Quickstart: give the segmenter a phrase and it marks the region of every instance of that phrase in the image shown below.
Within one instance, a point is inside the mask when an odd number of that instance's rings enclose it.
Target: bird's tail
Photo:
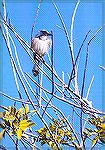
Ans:
[[[35,58],[35,63],[33,68],[32,71],[34,76],[36,77],[39,73],[39,61],[36,59]]]

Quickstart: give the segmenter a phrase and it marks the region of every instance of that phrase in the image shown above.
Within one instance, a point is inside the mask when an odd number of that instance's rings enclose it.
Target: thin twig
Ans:
[[[8,130],[6,128],[6,132],[15,145],[16,147],[16,143],[13,137],[10,135]]]
[[[99,65],[100,68],[105,71],[105,67]]]
[[[48,102],[42,114],[42,118],[44,116],[44,112],[45,113],[48,106],[52,100],[54,96],[52,94],[52,96]],[[53,94],[54,94],[54,93],[53,92]]]
[[[89,46],[90,44],[97,34],[105,25],[103,27],[99,28],[93,36],[89,41],[87,45],[86,56],[85,63],[84,72],[82,86],[81,95],[81,99],[83,97],[85,84],[86,77],[86,73],[88,62],[89,48]],[[81,128],[80,126],[81,133],[81,137],[83,142],[83,136],[82,133],[83,135],[82,126],[82,118],[83,114],[83,110],[82,106],[83,108],[83,103],[81,103],[81,113],[80,124]]]
[[[71,47],[73,62],[75,60],[74,56],[74,52],[73,41],[73,31],[74,25],[74,21],[76,14],[76,12],[80,2],[80,0],[78,0],[78,1],[75,7],[72,18],[71,29],[71,33],[70,31],[71,35],[71,40],[70,38],[71,42]],[[75,84],[74,88],[75,86],[75,91],[78,95],[79,93],[78,85],[77,76],[77,71],[75,63],[73,66],[74,73],[75,79],[74,77]]]
[[[83,97],[84,86],[85,84],[86,73],[88,61],[89,50],[89,46],[98,33],[99,32],[105,27],[105,23],[103,26],[99,28],[89,41],[87,45],[86,57],[85,62],[84,72],[83,79],[82,88],[81,93],[81,97]]]
[[[87,101],[88,99],[88,98],[92,84],[94,79],[94,74],[93,76],[90,83],[87,93],[86,98]]]
[[[21,100],[17,98],[14,98],[0,91],[0,95],[2,95],[7,98],[14,101],[19,102],[26,104],[30,104],[31,103],[27,101],[22,99]]]
[[[41,107],[42,95],[43,89],[42,88],[38,88],[40,89],[39,93],[40,93],[39,105],[39,109]],[[43,72],[42,70],[40,80],[39,79],[40,84],[40,87],[44,86],[42,85],[43,83]],[[42,63],[41,69],[43,70],[43,66],[44,67]]]
[[[77,64],[77,61],[80,55],[80,52],[81,52],[82,48],[83,47],[84,43],[86,40],[88,36],[88,34],[90,33],[91,30],[88,31],[88,33],[86,35],[80,47],[79,51],[78,50],[77,56],[75,60],[75,65]],[[74,79],[75,76],[73,76],[73,72],[74,70],[72,69],[72,71],[70,76],[69,83],[68,83],[68,89],[70,87],[70,84],[73,78]],[[73,76],[73,77],[72,76]]]
[[[74,67],[74,63],[73,54],[71,47],[71,43],[68,32],[66,28],[66,26],[62,17],[54,1],[55,0],[52,0],[52,2],[55,8],[60,20],[62,24],[62,26],[64,30],[68,43],[70,51],[71,58],[73,67]]]
[[[54,66],[54,40],[53,36],[54,36],[52,31],[51,30],[52,38],[52,44],[51,57],[51,61],[52,65],[51,63],[52,73],[52,96],[54,92],[54,73],[53,72],[54,68],[53,70]]]
[[[5,36],[3,31],[2,30],[2,34],[6,43],[7,48],[10,56],[10,58],[14,66],[16,72],[23,87],[26,94],[28,98],[31,103],[31,104],[35,110],[36,110],[36,109],[32,100],[31,99],[27,89],[22,79],[21,78],[20,74],[18,70],[13,57],[11,53],[11,49],[9,44],[8,46],[8,42]]]
[[[62,98],[64,98],[64,85],[63,83],[62,86]],[[62,80],[64,84],[64,73],[64,72],[62,70]]]
[[[81,106],[79,105],[77,105],[63,98],[58,96],[55,94],[52,95],[55,97],[55,98],[64,102],[77,108],[80,108],[81,110]],[[89,111],[91,111],[87,113],[90,113],[103,114],[105,113],[95,110],[93,109],[95,108],[92,108],[93,110],[90,110],[85,107],[83,107],[84,110]],[[38,86],[40,86],[36,81],[32,79],[28,73],[24,73]],[[88,103],[85,101],[79,98],[80,99],[80,103],[81,102],[85,105],[83,106],[88,106]],[[41,86],[42,89],[50,94],[52,93],[46,89],[42,87]],[[88,108],[90,108],[89,106]]]
[[[51,61],[52,75],[52,94],[51,92],[52,97],[51,98],[47,104],[44,111],[43,110],[42,118],[49,104],[53,98],[54,90],[54,77],[53,70],[54,66],[53,68],[54,64],[54,43],[53,32],[51,30],[52,36],[52,44],[51,57]]]
[[[40,0],[39,3],[36,13],[36,14],[33,25],[32,24],[31,36],[31,40],[32,42],[34,28],[36,24],[36,20],[37,20],[40,9],[41,4],[42,0]]]
[[[12,49],[11,51],[9,36],[13,44],[15,50],[16,48],[12,38],[9,33],[8,28],[4,23],[4,27],[6,31],[6,37],[3,30],[2,31],[3,34],[7,42],[9,49],[8,49],[11,56],[12,56]],[[14,65],[12,59],[10,59],[11,61],[13,72],[16,85],[17,89],[20,99],[22,99],[22,96],[19,88],[18,81],[16,75],[16,73]],[[3,7],[4,13],[4,17],[5,21],[6,19],[7,14],[6,16],[6,10],[5,1],[3,0]],[[24,108],[24,104],[22,104],[23,106]]]

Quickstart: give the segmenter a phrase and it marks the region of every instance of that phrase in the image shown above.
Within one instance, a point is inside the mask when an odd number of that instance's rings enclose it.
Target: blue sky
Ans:
[[[65,74],[65,82],[68,83],[68,79],[67,74],[71,72],[71,60],[67,40],[63,31],[58,28],[57,25],[62,26],[60,21],[52,4],[47,2],[43,2],[41,6],[35,29],[35,34],[41,29],[46,29],[49,31],[53,30],[54,36],[54,65],[59,76],[62,77],[62,70]],[[77,12],[75,19],[74,28],[74,54],[76,55],[83,40],[86,34],[90,29],[92,30],[82,50],[79,67],[79,74],[78,76],[79,86],[80,91],[81,89],[83,73],[83,69],[85,62],[86,47],[89,40],[94,34],[102,25],[102,19],[103,14],[102,9],[102,3],[80,3]],[[102,34],[105,30],[104,30],[98,34],[93,42],[91,43],[89,53],[89,59],[86,79],[86,83],[85,92],[84,96],[86,96],[87,90],[91,80],[91,79],[94,74],[94,81],[91,88],[89,99],[92,100],[93,106],[98,109],[103,110],[102,105],[102,76],[103,72],[99,69],[99,65],[102,65]],[[14,2],[10,2],[5,5],[7,6],[8,18],[10,18],[11,22],[20,36],[26,41],[30,44],[31,34],[31,30],[35,15],[37,9],[38,3],[34,3],[24,2],[20,3]],[[8,52],[3,41],[3,92],[9,95],[14,97],[18,97],[18,92],[17,94],[15,83],[14,83],[12,70]],[[76,3],[63,2],[59,2],[57,5],[63,17],[65,23],[67,27],[70,36],[70,31],[71,19]],[[24,50],[16,40],[16,42],[18,55],[24,72],[28,72],[32,76],[32,72],[33,64],[29,57]],[[64,108],[59,102],[54,103],[65,112],[69,113],[69,108],[67,107]],[[3,104],[7,106],[14,104],[10,101],[5,98],[3,98]],[[44,60],[48,61],[48,57],[46,55]],[[49,53],[52,51],[50,49]]]

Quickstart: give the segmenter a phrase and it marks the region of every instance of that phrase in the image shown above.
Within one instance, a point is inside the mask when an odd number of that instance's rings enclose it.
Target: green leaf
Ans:
[[[105,130],[103,133],[102,131],[99,135],[99,138],[102,143],[105,143]]]
[[[19,127],[19,129],[17,129],[16,135],[17,133],[18,140],[20,140],[22,136],[22,131]]]
[[[105,120],[105,116],[103,116],[104,121]]]
[[[91,124],[96,125],[97,123],[96,124],[96,119],[94,118],[90,118],[89,121]]]
[[[5,119],[6,120],[4,120],[6,125],[10,127],[11,127],[11,125],[10,121]]]
[[[27,115],[29,111],[29,107],[28,104],[26,104],[25,113]]]
[[[48,131],[46,127],[44,125],[44,127],[39,129],[38,131],[37,129],[38,134],[42,136],[42,135],[46,135],[47,131]]]
[[[20,117],[22,114],[23,108],[20,108],[17,112],[16,114],[17,118],[21,118]]]
[[[56,130],[56,126],[52,123],[50,123],[50,127],[51,131],[55,131]]]
[[[0,113],[0,118],[4,117],[3,116],[3,113],[1,111]]]
[[[13,106],[11,106],[10,108],[10,112],[13,116],[16,112],[16,108]]]
[[[66,130],[65,133],[66,136],[71,137],[72,135],[70,131]]]
[[[23,120],[21,121],[20,122],[19,128],[20,127],[22,131],[26,131],[26,129],[31,127],[32,126],[36,124],[28,120]]]
[[[4,129],[5,129],[6,125],[5,124],[1,122],[0,125],[1,128]]]
[[[1,141],[4,136],[5,134],[5,130],[7,129],[3,129],[0,133],[0,139]]]
[[[92,146],[96,144],[98,142],[99,138],[99,136],[96,136],[92,141]]]
[[[58,133],[60,136],[64,136],[64,130],[58,128]]]
[[[84,130],[83,133],[88,136],[90,135],[88,131],[86,130]]]
[[[56,150],[57,148],[55,143],[51,141],[50,140],[49,145],[52,149],[53,147],[53,150]]]
[[[104,131],[105,129],[105,123],[103,124],[101,124],[100,126]]]

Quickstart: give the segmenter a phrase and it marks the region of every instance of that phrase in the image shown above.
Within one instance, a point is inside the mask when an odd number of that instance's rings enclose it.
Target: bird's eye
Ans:
[[[41,30],[40,33],[41,31],[42,35],[49,36],[53,35],[46,30]]]
[[[42,34],[47,35],[47,32],[45,31],[42,32],[44,33]]]
[[[47,31],[41,30],[41,32],[45,35],[49,34],[48,33]]]

